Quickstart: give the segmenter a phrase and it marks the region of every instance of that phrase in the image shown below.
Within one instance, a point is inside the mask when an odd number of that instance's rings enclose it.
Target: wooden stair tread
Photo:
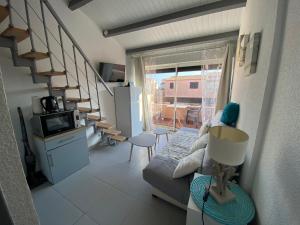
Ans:
[[[31,52],[33,51],[25,53],[21,55],[20,56],[20,57],[28,59],[36,60],[40,60],[45,59],[49,57],[48,53],[38,52]]]
[[[59,90],[72,90],[79,89],[79,87],[77,86],[52,86],[52,89]]]
[[[17,42],[20,42],[24,40],[29,37],[29,34],[28,30],[26,30],[14,27],[9,27],[1,33],[1,36],[4,37],[15,37]]]
[[[87,119],[89,120],[96,121],[101,121],[102,120],[99,115],[87,115]]]
[[[90,98],[80,98],[74,97],[70,97],[65,99],[68,101],[73,102],[81,102],[81,103],[85,102],[89,102],[90,100]]]
[[[120,132],[122,131],[111,129],[103,129],[102,131],[107,134],[114,135],[112,136],[116,136],[122,133]]]
[[[127,138],[124,136],[118,135],[113,136],[109,137],[114,140],[122,142],[126,140]]]
[[[8,8],[4,6],[0,6],[0,22],[2,22],[9,14],[9,12]]]
[[[101,122],[103,121],[99,122],[96,122],[96,126],[99,128],[108,129],[112,129],[113,127],[114,126],[106,122]]]
[[[97,112],[100,110],[98,109],[92,108],[92,109],[88,107],[78,107],[79,112],[84,113],[90,113]]]
[[[44,76],[62,76],[66,75],[65,71],[46,71],[44,72],[38,72],[37,75]]]

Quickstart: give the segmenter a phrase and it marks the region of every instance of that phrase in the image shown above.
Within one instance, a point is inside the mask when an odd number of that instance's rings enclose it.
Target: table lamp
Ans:
[[[215,183],[211,185],[209,192],[216,201],[221,204],[231,201],[235,198],[234,194],[228,189],[228,181],[232,176],[236,175],[235,170],[235,166],[241,165],[244,161],[246,152],[247,145],[249,137],[245,132],[236,128],[225,126],[217,126],[209,129],[209,134],[208,151],[209,157],[215,161],[214,169],[214,173]]]

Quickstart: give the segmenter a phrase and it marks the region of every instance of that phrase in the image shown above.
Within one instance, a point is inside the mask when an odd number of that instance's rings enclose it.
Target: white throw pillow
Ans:
[[[224,126],[224,123],[221,122],[221,118],[223,113],[223,110],[221,110],[217,111],[217,112],[211,120],[211,127],[218,126]]]
[[[204,136],[202,135],[207,134],[210,127],[210,122],[205,122],[207,123],[203,123],[199,130],[199,137]]]
[[[191,154],[181,159],[178,164],[176,168],[173,173],[173,178],[179,178],[187,175],[192,173],[198,169],[201,166],[204,155],[205,149],[203,148],[204,149],[199,149]]]
[[[210,134],[206,133],[194,142],[190,150],[191,153],[199,149],[205,148],[208,143],[208,139],[209,135]]]

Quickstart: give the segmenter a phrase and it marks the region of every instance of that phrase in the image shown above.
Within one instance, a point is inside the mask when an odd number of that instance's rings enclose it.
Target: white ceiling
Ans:
[[[242,9],[235,9],[221,12],[193,18],[150,28],[116,36],[109,38],[114,38],[126,49],[139,47],[173,41],[208,35],[230,31],[239,29],[240,20]],[[80,9],[94,21],[98,25],[101,30],[105,29],[109,29],[158,16],[169,13],[216,1],[217,0],[94,0],[87,4]]]

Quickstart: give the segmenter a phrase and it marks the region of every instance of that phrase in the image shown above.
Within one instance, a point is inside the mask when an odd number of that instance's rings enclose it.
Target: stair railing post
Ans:
[[[34,43],[32,30],[31,27],[31,22],[29,13],[28,4],[27,0],[24,0],[25,5],[25,9],[27,22],[28,30],[30,38],[31,46],[32,49],[30,50],[33,52],[35,51],[35,47]]]
[[[63,62],[66,78],[67,86],[69,86],[69,83],[67,73],[66,62],[65,57],[64,46],[62,36],[61,26],[59,24],[58,27],[59,35],[61,48],[62,54]]]
[[[90,92],[89,83],[88,75],[87,70],[87,63],[88,62],[84,61],[85,70],[87,85],[88,93],[90,101],[90,107],[92,111],[92,101]]]
[[[93,71],[95,75],[96,76],[97,76],[99,80],[103,85],[108,92],[113,96],[113,92],[110,89],[97,71],[93,66],[93,65],[89,60],[82,50],[79,45],[68,30],[49,2],[48,0],[42,0],[44,4],[45,4],[49,11],[53,16],[64,31],[67,36],[68,36],[72,43],[76,47],[78,51]]]
[[[13,27],[12,13],[11,6],[11,1],[9,0],[7,0],[7,5],[9,13],[9,27]]]
[[[101,110],[99,97],[98,86],[97,75],[94,73],[96,87],[97,99],[97,100],[99,111],[100,120],[102,119],[101,116],[102,118],[101,114]]]
[[[78,68],[76,54],[76,50],[74,45],[72,46],[73,48],[74,60],[76,72],[78,87],[80,99],[82,99],[80,86],[79,77]]]
[[[43,26],[45,35],[46,42],[49,58],[50,59],[51,71],[54,71],[54,69],[52,55],[50,47],[49,39],[48,34],[47,26],[45,18],[45,14],[44,9],[43,2],[44,1],[40,0],[40,4],[42,17]]]

